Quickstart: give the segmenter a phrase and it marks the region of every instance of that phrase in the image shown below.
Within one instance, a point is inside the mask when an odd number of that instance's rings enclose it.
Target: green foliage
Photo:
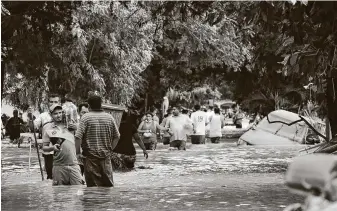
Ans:
[[[336,26],[337,16],[335,12],[337,8],[336,2],[309,2],[305,5],[298,2],[294,6],[287,2],[262,2],[254,5],[250,8],[255,13],[248,14],[244,23],[253,25],[253,28],[256,33],[251,43],[255,46],[254,53],[255,57],[252,66],[252,73],[256,83],[252,84],[253,90],[271,90],[273,94],[292,84],[297,88],[301,88],[310,82],[312,82],[317,85],[317,93],[314,94],[314,99],[318,101],[320,93],[325,93],[323,104],[326,104],[324,113],[328,115],[333,133],[337,134],[337,113],[335,108],[337,107],[336,92],[333,87],[337,85],[337,64],[336,43],[337,45]]]
[[[80,98],[86,98],[89,90],[99,90],[106,98],[114,103],[123,104],[130,104],[132,100],[137,94],[137,90],[142,87],[143,82],[140,74],[149,64],[152,58],[154,24],[148,21],[150,16],[146,10],[138,7],[134,2],[127,7],[117,2],[78,2],[74,3],[66,2],[42,2],[29,4],[25,2],[9,3],[4,4],[10,14],[4,15],[3,28],[2,34],[5,38],[2,42],[4,68],[10,79],[20,72],[28,83],[43,84],[46,79],[48,87],[41,87],[43,90],[62,94],[71,93]],[[52,19],[46,22],[40,15],[47,15]],[[21,87],[30,95],[36,94],[25,87]],[[19,27],[14,29],[12,23]],[[20,9],[25,5],[25,9]]]

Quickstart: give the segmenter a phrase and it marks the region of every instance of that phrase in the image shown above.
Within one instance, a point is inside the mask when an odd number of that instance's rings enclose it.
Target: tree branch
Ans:
[[[88,62],[89,63],[90,63],[92,56],[93,51],[95,46],[96,40],[96,38],[94,38],[94,42],[91,50],[90,56]]]

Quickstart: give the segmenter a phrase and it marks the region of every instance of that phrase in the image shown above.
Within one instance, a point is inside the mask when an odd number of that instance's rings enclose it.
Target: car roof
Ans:
[[[296,121],[300,120],[300,116],[297,114],[289,111],[283,110],[277,110],[269,113],[268,116],[269,121],[281,121],[285,123],[289,124]],[[308,118],[301,116],[309,122],[311,123],[312,121]],[[300,124],[305,124],[304,122],[300,122]]]

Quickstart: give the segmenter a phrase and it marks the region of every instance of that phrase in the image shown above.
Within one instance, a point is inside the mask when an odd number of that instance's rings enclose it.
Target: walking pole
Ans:
[[[33,126],[33,133],[35,141],[35,145],[37,152],[39,164],[41,174],[42,180],[43,182],[44,178],[42,169],[40,157],[38,144],[35,131],[34,123],[32,117],[32,115],[28,115],[29,117],[30,122]]]
[[[29,143],[30,148],[29,153],[29,171],[30,173],[31,161],[31,149],[32,139],[30,138],[28,139],[30,140]]]

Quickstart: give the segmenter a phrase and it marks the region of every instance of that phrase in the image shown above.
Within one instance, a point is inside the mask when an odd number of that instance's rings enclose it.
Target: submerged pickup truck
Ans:
[[[313,121],[305,117],[301,117],[295,113],[283,110],[277,110],[270,113],[262,120],[257,125],[252,127],[240,137],[238,141],[238,145],[288,145],[309,144],[313,144],[321,142],[319,138],[306,123],[300,120],[303,118],[307,121],[313,123]],[[321,127],[324,127],[323,123],[321,123]],[[290,125],[286,124],[289,123]],[[317,125],[317,123],[314,124]]]

